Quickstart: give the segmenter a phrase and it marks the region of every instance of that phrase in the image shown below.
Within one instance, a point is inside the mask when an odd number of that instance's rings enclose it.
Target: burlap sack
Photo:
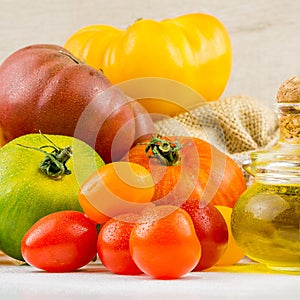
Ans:
[[[270,108],[262,104],[257,100],[247,96],[234,96],[221,99],[217,101],[204,103],[186,113],[179,114],[173,118],[169,118],[155,122],[155,127],[158,133],[162,135],[188,135],[200,138],[209,142],[230,156],[242,167],[243,163],[249,159],[249,154],[253,151],[271,148],[278,140],[279,134],[277,113]],[[245,178],[249,178],[245,172]]]

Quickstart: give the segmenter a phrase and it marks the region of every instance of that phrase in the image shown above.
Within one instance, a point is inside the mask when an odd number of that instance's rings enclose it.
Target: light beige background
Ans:
[[[36,43],[54,43],[63,45],[69,36],[83,26],[94,24],[108,24],[119,27],[124,28],[138,18],[150,18],[158,20],[192,12],[202,12],[212,14],[222,21],[230,33],[233,49],[233,67],[231,77],[223,96],[240,95],[248,95],[254,97],[267,104],[273,106],[278,88],[282,81],[291,76],[300,73],[300,1],[294,0],[157,0],[43,0],[39,1],[27,0],[0,0],[0,63],[9,55],[21,47]]]

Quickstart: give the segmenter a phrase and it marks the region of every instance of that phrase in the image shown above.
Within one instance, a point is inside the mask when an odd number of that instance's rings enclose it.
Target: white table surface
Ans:
[[[225,267],[214,267],[206,271],[190,273],[180,279],[172,280],[155,280],[145,275],[133,276],[124,276],[111,274],[98,262],[92,263],[75,272],[67,273],[49,273],[41,271],[27,265],[18,265],[6,256],[0,254],[0,299],[44,300],[51,299],[111,299],[115,300],[122,299],[134,300],[139,299],[148,300],[173,299],[171,300],[184,299],[188,300],[195,299],[199,300],[208,299],[284,299],[288,300],[300,299],[300,279],[299,275],[280,273],[271,271],[259,264],[244,259],[235,266]]]

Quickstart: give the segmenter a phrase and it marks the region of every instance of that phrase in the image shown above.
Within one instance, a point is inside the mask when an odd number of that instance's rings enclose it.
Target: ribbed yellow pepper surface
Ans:
[[[201,95],[206,101],[213,101],[218,99],[224,91],[230,77],[232,61],[232,52],[229,34],[224,26],[216,17],[201,13],[191,13],[174,18],[157,21],[149,19],[138,19],[126,29],[122,30],[108,25],[91,25],[78,30],[65,42],[65,47],[76,56],[97,69],[101,69],[110,81],[114,84],[119,84],[130,97],[139,98],[152,98],[152,100],[143,103],[149,111],[173,115],[184,108],[195,106],[200,101],[199,97],[191,96],[191,91]],[[164,98],[158,104],[153,98]],[[169,90],[161,94],[157,90]],[[169,104],[172,102],[177,103],[177,107]],[[140,79],[135,81],[131,79]]]

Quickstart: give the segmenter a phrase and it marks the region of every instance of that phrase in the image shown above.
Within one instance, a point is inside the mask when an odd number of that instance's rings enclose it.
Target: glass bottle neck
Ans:
[[[300,145],[300,103],[279,103],[278,106],[279,116],[280,142],[284,144],[284,143],[289,144],[296,144]]]
[[[279,123],[280,135],[278,143],[271,150],[263,150],[250,153],[250,160],[244,164],[244,169],[250,174],[255,177],[255,181],[270,184],[293,184],[300,185],[300,103],[278,103]]]

